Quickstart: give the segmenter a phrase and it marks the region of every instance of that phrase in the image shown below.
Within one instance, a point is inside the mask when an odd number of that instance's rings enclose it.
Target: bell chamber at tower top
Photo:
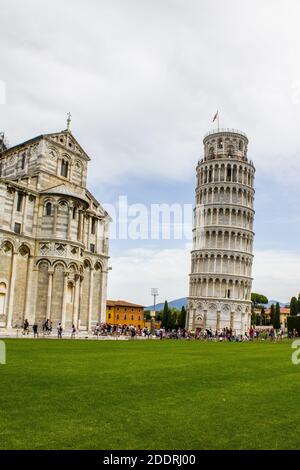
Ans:
[[[247,154],[248,148],[248,138],[243,132],[232,129],[217,129],[219,130],[212,131],[205,135],[203,143],[204,145],[204,161],[219,159],[233,159],[248,162]]]

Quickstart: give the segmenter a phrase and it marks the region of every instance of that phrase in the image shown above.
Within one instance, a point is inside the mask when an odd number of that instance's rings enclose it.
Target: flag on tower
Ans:
[[[215,122],[216,120],[219,116],[219,112],[217,111],[214,117],[212,122]]]

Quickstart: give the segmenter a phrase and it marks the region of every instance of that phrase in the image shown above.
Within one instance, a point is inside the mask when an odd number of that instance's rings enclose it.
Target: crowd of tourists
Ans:
[[[209,328],[203,329],[199,328],[193,332],[183,328],[168,330],[164,328],[157,328],[150,330],[148,327],[140,328],[133,325],[113,325],[106,323],[97,323],[92,331],[94,336],[99,337],[103,337],[108,336],[117,338],[122,337],[127,337],[133,339],[137,338],[154,339],[196,340],[215,341],[226,341],[235,342],[264,340],[277,341],[287,337],[291,339],[298,337],[296,329],[287,333],[282,330],[275,330],[272,328],[256,328],[252,327],[244,334],[237,334],[233,329],[227,328],[215,331]],[[58,339],[67,338],[75,339],[78,335],[77,328],[73,324],[71,329],[64,331],[61,323],[58,324],[54,330],[53,326],[53,322],[48,319],[39,326],[36,322],[30,327],[28,320],[24,320],[22,335],[28,335],[32,331],[34,338],[53,336],[53,331]]]

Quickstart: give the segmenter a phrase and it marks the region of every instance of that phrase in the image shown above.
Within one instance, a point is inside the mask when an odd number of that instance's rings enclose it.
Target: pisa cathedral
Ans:
[[[86,187],[87,169],[90,158],[75,139],[69,129],[61,132],[39,136],[12,148],[6,148],[5,143],[1,142],[0,159],[0,331],[22,326],[25,317],[32,325],[36,321],[39,326],[47,319],[52,320],[54,328],[61,321],[63,328],[71,328],[73,323],[80,330],[90,331],[97,322],[106,321],[106,299],[109,243],[108,242],[110,217]]]
[[[208,133],[204,139],[204,158],[198,162],[197,171],[196,202],[194,213],[193,243],[189,293],[187,327],[192,330],[199,328],[210,329],[214,332],[229,327],[238,334],[242,334],[249,328],[251,319],[251,289],[252,283],[254,200],[254,185],[255,169],[253,163],[247,157],[248,143],[247,136],[242,132],[230,129],[223,129]]]

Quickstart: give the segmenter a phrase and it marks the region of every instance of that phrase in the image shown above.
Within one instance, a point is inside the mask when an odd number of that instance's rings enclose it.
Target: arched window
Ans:
[[[51,216],[52,214],[52,205],[49,201],[46,205],[45,212],[46,212],[46,216]]]
[[[62,176],[66,178],[68,177],[68,172],[69,162],[67,160],[63,159],[62,158],[61,167],[61,176]]]
[[[76,219],[77,211],[77,207],[73,207],[73,219]]]

